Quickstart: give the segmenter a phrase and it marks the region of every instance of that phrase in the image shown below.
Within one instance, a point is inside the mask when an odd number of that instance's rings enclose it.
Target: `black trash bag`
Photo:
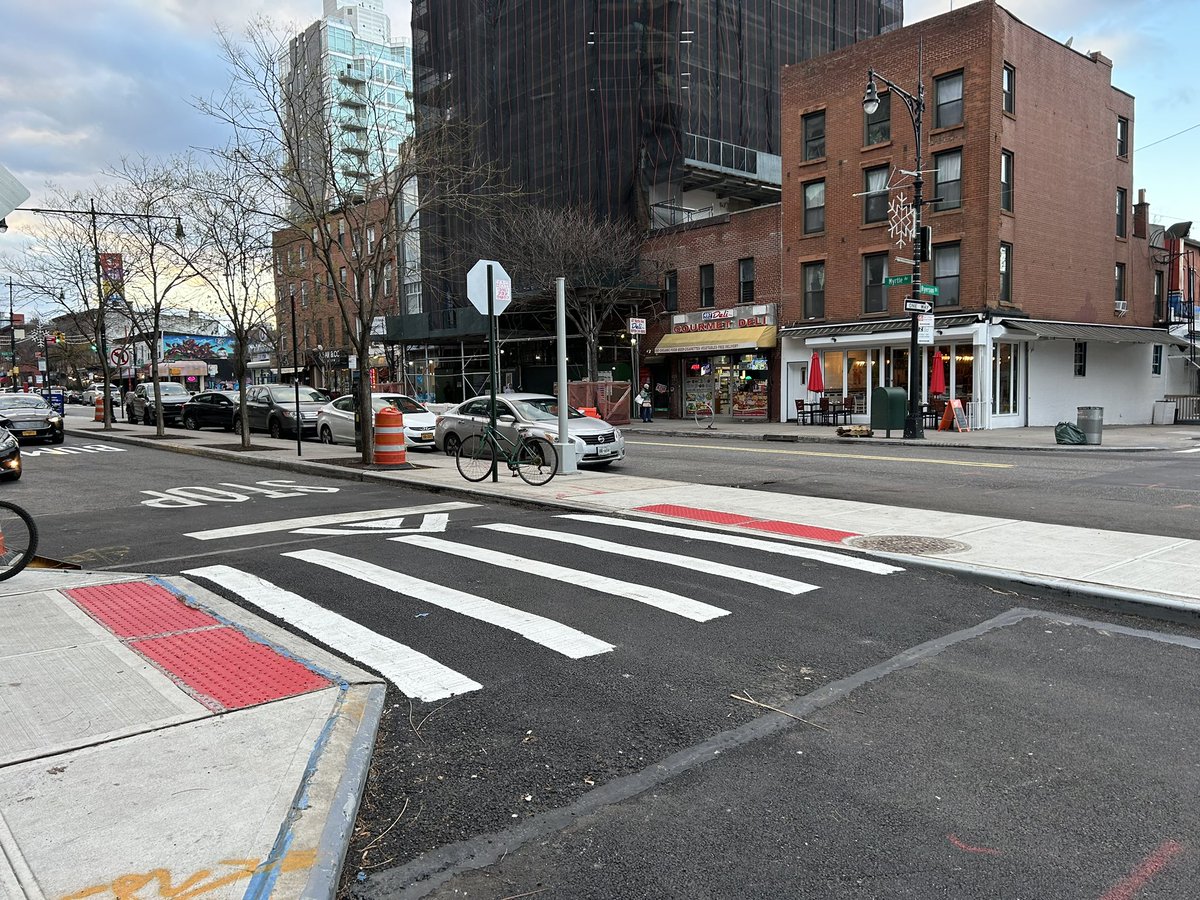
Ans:
[[[1060,422],[1055,428],[1055,435],[1057,444],[1063,444],[1084,445],[1086,441],[1083,431],[1079,429],[1077,425],[1069,422]]]

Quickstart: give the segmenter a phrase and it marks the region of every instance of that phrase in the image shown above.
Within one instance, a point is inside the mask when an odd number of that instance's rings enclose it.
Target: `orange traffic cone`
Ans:
[[[386,405],[378,413],[375,420],[374,461],[376,465],[391,466],[407,466],[403,421],[403,415],[394,406]]]

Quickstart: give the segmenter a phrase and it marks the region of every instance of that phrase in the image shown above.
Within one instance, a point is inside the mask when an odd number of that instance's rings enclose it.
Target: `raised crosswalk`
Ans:
[[[451,538],[439,518],[436,528],[382,526],[364,530],[355,538],[377,537],[410,548],[398,562],[381,563],[316,547],[281,553],[301,568],[283,570],[286,583],[326,584],[322,596],[329,599],[328,582],[313,577],[314,566],[357,584],[432,606],[511,634],[574,661],[610,653],[617,646],[603,637],[586,633],[567,621],[581,605],[574,602],[553,605],[552,618],[499,602],[479,587],[478,567],[495,570],[494,578],[481,583],[503,585],[503,599],[513,596],[524,579],[548,580],[583,590],[587,601],[581,612],[595,624],[596,597],[612,598],[613,607],[602,607],[614,616],[658,616],[661,624],[676,616],[686,628],[734,616],[734,611],[673,590],[613,576],[602,571],[614,557],[636,559],[639,573],[648,574],[648,567],[687,570],[686,582],[696,586],[698,575],[709,576],[712,595],[738,598],[752,587],[792,597],[818,590],[818,585],[762,570],[712,559],[712,554],[665,551],[662,539],[680,542],[680,549],[694,550],[693,541],[725,545],[744,564],[758,552],[808,561],[807,572],[818,574],[822,564],[880,577],[903,571],[897,566],[793,543],[598,515],[571,514],[554,518],[565,526],[576,523],[591,532],[608,527],[627,541],[599,538],[590,533],[496,522],[481,523],[461,535],[503,535],[519,545],[516,553]],[[409,628],[395,634],[419,647],[396,641],[326,607],[337,602],[306,597],[257,575],[224,564],[186,569],[184,575],[207,580],[380,673],[410,698],[431,701],[482,689],[481,681],[423,653]],[[293,533],[326,535],[325,528],[360,521],[344,515],[326,517],[320,522],[294,520],[284,523]],[[456,566],[429,565],[435,556],[453,559],[458,565],[471,567],[473,591],[463,590]],[[255,532],[221,529],[193,534],[202,541],[281,528],[255,525]],[[441,515],[445,506],[385,511],[389,513]],[[516,654],[519,642],[499,644],[501,655]],[[379,558],[380,542],[363,547],[362,554]],[[337,598],[371,596],[339,587]],[[418,558],[424,578],[404,570]],[[576,562],[571,566],[545,558],[566,555]],[[530,596],[545,596],[545,588],[531,585]],[[613,634],[629,634],[627,627]]]

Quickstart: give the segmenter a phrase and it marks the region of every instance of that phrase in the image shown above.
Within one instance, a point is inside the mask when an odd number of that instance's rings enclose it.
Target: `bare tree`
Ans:
[[[566,279],[566,314],[586,343],[588,380],[598,381],[598,359],[601,334],[606,327],[611,327],[619,309],[634,309],[652,280],[643,270],[646,264],[639,259],[643,236],[632,223],[602,218],[581,207],[552,208],[530,205],[511,215],[521,225],[496,237],[497,251],[514,281],[514,311],[553,313],[556,278]]]
[[[271,221],[260,211],[267,205],[257,193],[266,189],[261,180],[246,176],[242,159],[235,155],[220,167],[199,171],[193,185],[191,206],[194,217],[208,230],[204,249],[193,261],[193,269],[213,293],[233,332],[235,347],[234,373],[239,385],[239,404],[236,421],[244,424],[240,427],[242,447],[250,448],[250,431],[246,426],[247,365],[252,338],[267,333],[266,318],[270,312],[273,289],[271,282]]]
[[[228,126],[233,139],[215,153],[266,188],[252,193],[254,214],[266,216],[275,224],[277,249],[299,245],[311,260],[303,275],[326,303],[335,304],[350,350],[364,365],[371,355],[373,319],[381,313],[383,285],[397,266],[398,249],[419,230],[421,211],[431,205],[487,219],[505,193],[498,171],[474,154],[471,130],[461,122],[416,114],[410,135],[400,135],[395,107],[388,102],[387,91],[403,91],[405,84],[387,84],[385,60],[330,74],[303,55],[306,42],[289,43],[289,35],[267,19],[254,21],[240,39],[219,31],[220,46],[230,73],[230,84],[222,95],[197,100],[197,107]],[[369,464],[373,457],[372,420],[364,416],[362,459]],[[371,410],[369,379],[361,378],[357,388],[359,409]]]

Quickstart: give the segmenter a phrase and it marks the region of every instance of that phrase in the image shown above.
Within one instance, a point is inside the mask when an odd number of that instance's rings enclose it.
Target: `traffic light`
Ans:
[[[95,352],[97,348],[95,343],[91,343],[90,345],[89,343],[89,349],[93,352]]]
[[[931,226],[922,226],[919,233],[919,238],[920,246],[918,258],[923,262],[927,262],[931,260],[932,256],[932,230]]]

